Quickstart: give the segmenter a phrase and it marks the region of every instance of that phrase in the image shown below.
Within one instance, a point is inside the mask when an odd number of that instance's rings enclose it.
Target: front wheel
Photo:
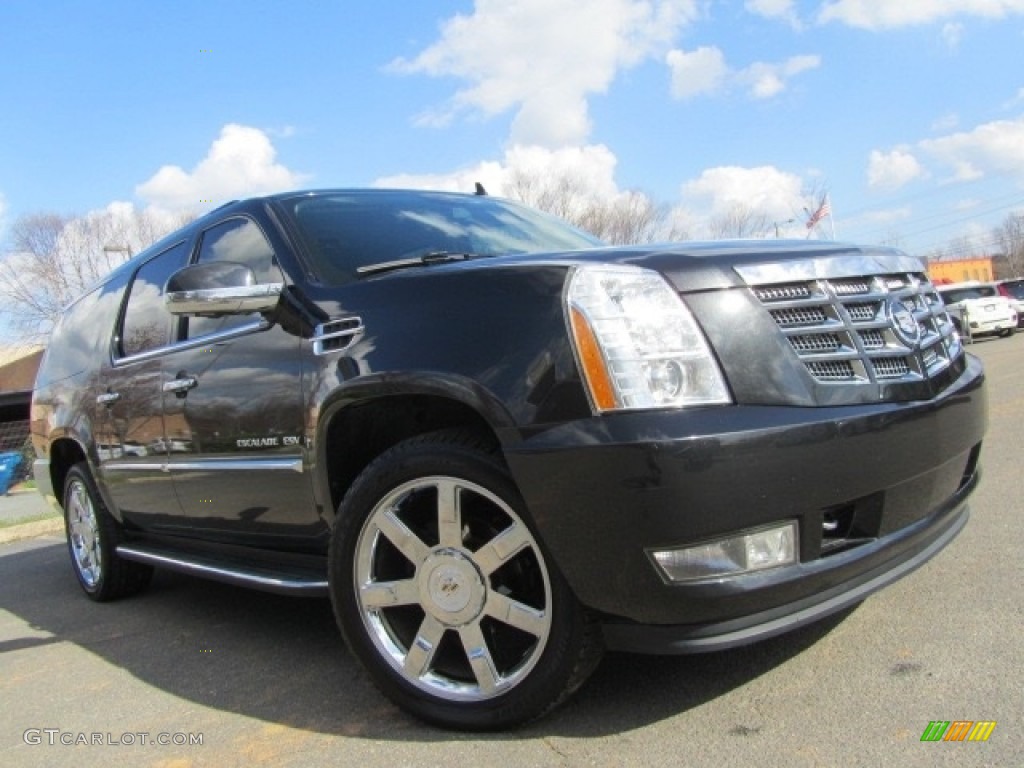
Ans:
[[[600,658],[600,635],[545,552],[525,514],[523,502],[505,468],[483,442],[463,432],[440,432],[402,442],[378,458],[360,475],[341,504],[331,547],[331,593],[337,619],[348,644],[384,694],[415,716],[440,726],[475,730],[507,727],[538,717],[554,707],[581,684]]]
[[[139,592],[149,585],[153,570],[151,566],[121,559],[115,551],[120,537],[120,528],[105,506],[85,462],[73,466],[67,474],[64,491],[64,511],[67,542],[72,565],[78,581],[86,595],[97,602],[112,600]]]

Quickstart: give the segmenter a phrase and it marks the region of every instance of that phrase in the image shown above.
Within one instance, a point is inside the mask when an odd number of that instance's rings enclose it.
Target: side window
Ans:
[[[228,261],[246,265],[252,270],[258,284],[283,282],[283,275],[275,263],[273,250],[257,224],[248,218],[233,218],[207,229],[203,234],[197,263],[216,261]],[[190,317],[188,321],[188,338],[224,331],[250,323],[258,314],[217,318]]]
[[[165,307],[163,297],[165,283],[172,273],[186,265],[188,252],[186,242],[181,242],[147,262],[137,271],[130,287],[123,322],[118,338],[118,349],[121,356],[135,355],[168,344],[172,316]]]

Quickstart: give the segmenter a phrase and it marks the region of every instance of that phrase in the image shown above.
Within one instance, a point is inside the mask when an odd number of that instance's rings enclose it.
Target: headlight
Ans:
[[[570,278],[566,293],[567,314],[577,356],[593,405],[600,411],[730,403],[731,399],[720,369],[702,332],[688,309],[668,283],[657,272],[630,266],[588,265],[576,268]]]

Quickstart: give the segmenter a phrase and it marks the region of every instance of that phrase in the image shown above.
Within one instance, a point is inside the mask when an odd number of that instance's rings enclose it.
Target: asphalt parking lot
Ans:
[[[79,594],[61,538],[53,533],[0,545],[0,763],[11,766],[361,766],[696,766],[849,766],[1024,765],[1024,528],[1021,524],[1020,426],[1024,421],[1024,333],[1012,338],[980,341],[970,348],[986,362],[990,391],[990,429],[983,453],[984,480],[973,498],[971,522],[955,542],[926,566],[855,608],[818,625],[744,649],[700,656],[663,658],[609,654],[590,682],[562,710],[524,729],[506,734],[467,735],[442,732],[409,719],[376,693],[342,645],[327,601],[278,597],[161,572],[146,596],[97,606]],[[998,723],[985,743],[921,742],[921,735],[932,720],[994,721]]]

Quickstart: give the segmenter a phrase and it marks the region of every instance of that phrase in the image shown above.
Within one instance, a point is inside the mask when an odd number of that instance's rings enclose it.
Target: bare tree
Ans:
[[[643,192],[631,190],[609,198],[601,198],[592,194],[583,178],[571,172],[540,175],[522,170],[515,170],[503,190],[503,194],[561,218],[611,244],[631,244],[680,239],[685,235],[673,224],[668,206],[655,201]]]
[[[523,170],[514,170],[504,188],[504,194],[537,209],[542,210],[576,224],[579,216],[591,204],[585,184],[579,176],[570,172],[543,176]]]
[[[10,249],[0,260],[0,314],[7,316],[21,341],[32,342],[44,339],[66,306],[96,281],[132,255],[193,218],[192,214],[165,216],[124,206],[73,218],[52,213],[27,214],[17,219],[10,228]]]
[[[773,225],[765,212],[756,210],[741,203],[734,203],[728,210],[711,218],[707,225],[711,239],[765,237]]]
[[[629,191],[607,202],[596,202],[587,207],[581,214],[578,222],[579,226],[605,241],[614,244],[630,244],[651,242],[666,235],[665,227],[668,211],[666,206],[656,203],[646,195],[637,191]]]
[[[1024,275],[1024,213],[1011,213],[993,233],[993,237],[1001,251],[1005,262],[1008,275],[1014,277]]]

